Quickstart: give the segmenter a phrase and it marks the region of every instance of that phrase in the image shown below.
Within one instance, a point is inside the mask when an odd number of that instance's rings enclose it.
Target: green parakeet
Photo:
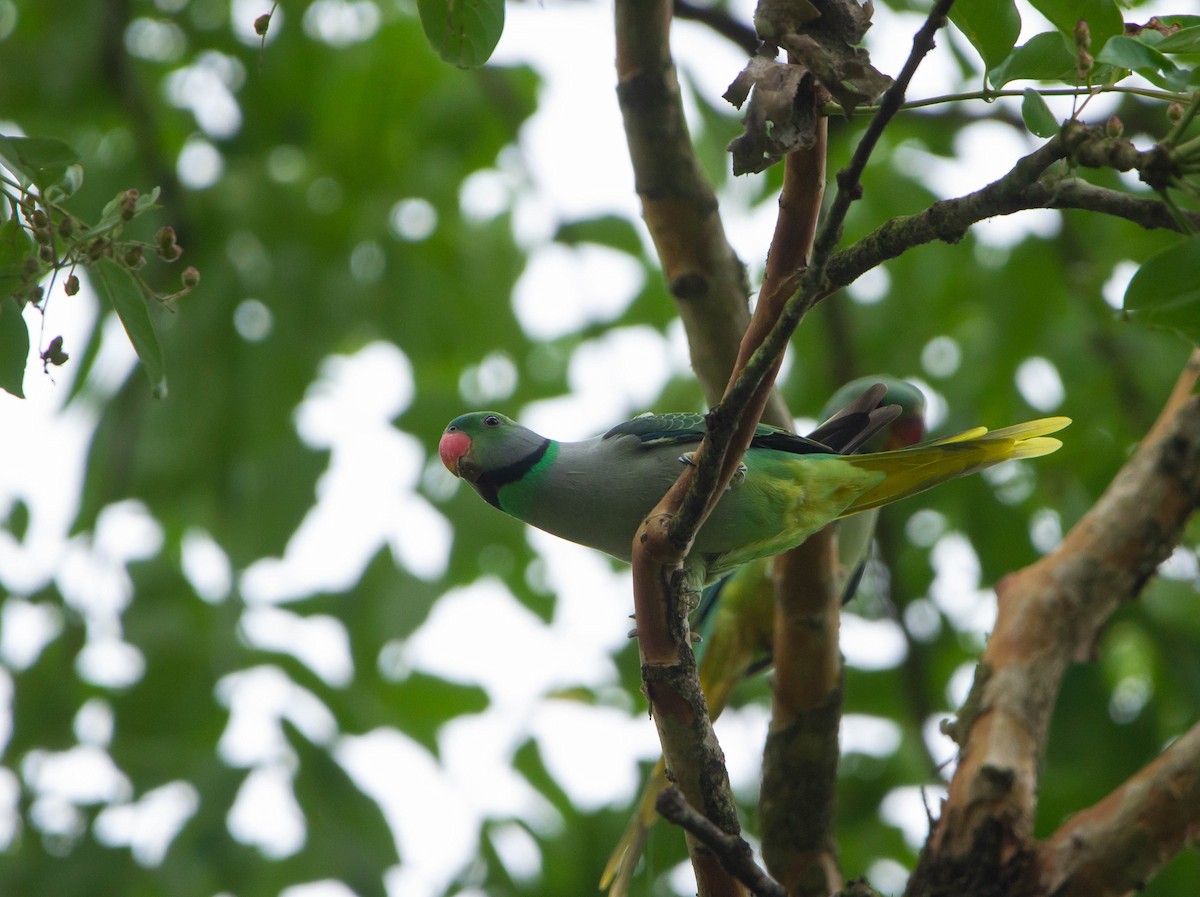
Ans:
[[[713,721],[723,712],[736,684],[769,664],[773,640],[774,616],[774,585],[770,570],[770,559],[763,558],[746,564],[706,591],[696,612],[695,627],[704,636],[698,648],[699,679]],[[882,383],[888,388],[883,401],[899,406],[901,412],[887,427],[878,431],[859,451],[870,452],[894,450],[917,444],[925,436],[925,398],[918,388],[904,381],[883,377],[855,379],[838,390],[825,406],[825,417],[864,395],[873,384]],[[601,877],[600,888],[608,890],[611,897],[623,897],[650,830],[659,817],[654,802],[668,783],[664,761],[660,759],[651,773],[634,812]],[[843,603],[851,598],[859,582],[873,538],[878,509],[872,509],[838,521],[838,577],[833,589],[841,594]]]
[[[1010,459],[1039,457],[1059,449],[1061,442],[1049,436],[1071,423],[1067,417],[1045,418],[992,431],[982,427],[923,444],[909,444],[922,436],[923,420],[912,420],[902,405],[879,406],[889,387],[879,382],[864,391],[860,383],[845,388],[861,394],[806,438],[760,424],[743,459],[742,466],[698,533],[685,562],[689,585],[697,591],[744,565],[786,551],[835,520],[859,514],[847,536],[847,582],[870,541],[873,519],[862,514],[959,476],[970,474]],[[439,456],[450,472],[467,480],[487,503],[538,528],[629,562],[633,539],[644,518],[678,477],[705,433],[704,415],[684,413],[642,416],[614,427],[601,436],[577,442],[561,442],[539,435],[496,412],[475,412],[458,417],[446,427],[439,444]],[[727,585],[725,636],[707,646],[708,668],[700,677],[712,706],[722,708],[734,683],[748,671],[763,642],[770,643],[769,617],[755,593],[764,571],[751,569],[743,582]],[[901,421],[889,450],[854,453],[898,417]],[[628,832],[604,877],[610,882],[630,844],[641,850],[637,816]]]
[[[1036,457],[1055,451],[1062,443],[1048,436],[1069,424],[1067,417],[1046,418],[993,431],[981,427],[947,438],[893,451],[847,455],[901,412],[896,406],[876,407],[886,388],[880,384],[806,438],[760,424],[737,474],[697,535],[685,563],[689,585],[697,591],[745,563],[790,549],[833,520],[890,503],[955,477],[970,474],[1009,459]],[[451,472],[467,480],[481,497],[498,509],[546,531],[629,562],[633,538],[644,518],[674,482],[704,435],[704,416],[686,413],[642,416],[616,426],[601,436],[577,442],[560,442],[540,435],[495,412],[476,412],[457,417],[446,427],[439,444],[440,459]]]

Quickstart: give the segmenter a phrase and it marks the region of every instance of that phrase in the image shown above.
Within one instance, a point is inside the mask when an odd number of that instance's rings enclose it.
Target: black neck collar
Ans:
[[[504,467],[482,473],[473,484],[479,495],[495,507],[501,508],[499,500],[499,490],[505,486],[523,479],[544,457],[552,441],[547,438],[529,453],[516,461]]]

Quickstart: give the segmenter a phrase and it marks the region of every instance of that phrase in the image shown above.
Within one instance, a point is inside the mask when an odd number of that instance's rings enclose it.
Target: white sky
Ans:
[[[440,760],[394,728],[341,736],[321,700],[269,664],[225,678],[214,697],[231,711],[220,755],[251,772],[227,820],[235,836],[276,857],[302,848],[306,829],[290,788],[293,759],[279,727],[286,717],[317,743],[327,744],[385,811],[404,859],[387,880],[393,897],[438,896],[476,855],[480,825],[487,820],[519,820],[535,832],[553,832],[562,822],[548,802],[510,768],[512,752],[531,736],[566,794],[583,807],[626,806],[640,787],[638,763],[658,754],[654,732],[636,697],[621,692],[610,655],[624,643],[631,601],[628,574],[587,550],[531,530],[528,536],[544,560],[538,575],[559,594],[553,618],[544,624],[492,578],[447,593],[412,639],[390,647],[380,664],[399,680],[417,670],[484,687],[491,701],[484,713],[454,720],[439,733]],[[414,574],[435,581],[446,569],[452,531],[419,489],[443,496],[459,486],[415,439],[388,423],[414,399],[411,367],[401,347],[377,342],[354,355],[329,359],[294,417],[302,439],[332,451],[313,506],[281,558],[265,558],[238,572],[207,533],[192,530],[185,541],[184,568],[201,601],[227,601],[235,585],[248,603],[239,633],[262,649],[289,650],[332,686],[348,686],[355,676],[345,630],[333,617],[299,617],[285,604],[312,591],[351,589],[366,562],[384,545]],[[617,317],[641,287],[641,269],[611,250],[555,246],[548,241],[560,220],[609,212],[640,220],[615,97],[610,4],[552,2],[511,4],[496,62],[531,62],[545,78],[538,112],[522,130],[520,145],[463,187],[464,211],[485,219],[513,203],[516,237],[532,254],[513,297],[518,318],[531,336],[550,338]],[[47,378],[33,356],[23,402],[0,393],[0,432],[23,436],[0,441],[0,515],[18,498],[33,509],[23,544],[0,530],[0,586],[18,596],[54,580],[87,621],[88,640],[78,673],[101,685],[119,685],[141,675],[141,657],[121,636],[120,614],[134,596],[125,565],[159,551],[162,531],[145,508],[129,501],[106,510],[91,537],[67,535],[77,507],[86,449],[101,404],[133,370],[134,356],[119,326],[110,318],[85,400],[62,410],[75,368],[70,363]],[[69,832],[82,823],[75,803],[116,798],[95,826],[104,843],[130,845],[139,861],[154,864],[203,797],[183,781],[137,796],[107,755],[112,713],[100,698],[79,709],[77,749],[26,756],[16,770],[39,796],[33,812],[45,829]],[[569,363],[571,394],[518,410],[524,422],[560,438],[582,438],[644,409],[671,375],[688,367],[681,331],[630,327],[585,343]],[[201,131],[179,159],[181,177],[200,188],[221,176],[220,140],[244,127],[236,97],[247,76],[244,62],[208,53],[167,80],[166,92],[175,105],[192,110]],[[911,607],[913,630],[934,633],[944,619],[982,639],[995,611],[967,541],[918,510],[909,518],[909,535],[932,546],[937,577],[928,600]],[[983,123],[963,132],[958,163],[941,159],[927,186],[946,197],[982,186],[1035,144],[1005,127]],[[378,9],[369,1],[321,0],[298,24],[277,10],[269,40],[300,39],[294,28],[334,44],[360,41],[378,27]],[[738,51],[702,27],[684,22],[676,28],[676,56],[690,86],[718,97],[745,61]],[[63,625],[53,612],[10,598],[0,629],[0,662],[23,669]],[[761,707],[726,713],[718,726],[736,789],[753,793],[767,717]],[[774,222],[774,199],[750,208],[741,182],[722,195],[725,223],[737,251],[757,271]],[[845,615],[847,662],[873,670],[899,665],[905,647],[894,624]],[[921,17],[879,8],[867,43],[880,70],[897,72]],[[505,400],[515,384],[512,364],[498,351],[459,382],[465,403]],[[96,321],[96,300],[86,287],[70,304],[52,299],[46,329],[81,347]],[[1047,359],[1029,359],[1014,384],[1033,406],[1049,412],[1063,402],[1061,378]],[[976,229],[983,243],[1001,252],[1028,232],[1054,233],[1056,212],[999,218]],[[871,753],[894,751],[899,732],[886,719],[846,717],[843,749]],[[537,846],[520,827],[504,823],[496,836],[498,852],[518,881],[538,875]],[[897,789],[880,810],[915,845],[924,838],[925,808],[917,789]],[[966,88],[943,46],[924,63],[908,95],[919,98]],[[419,242],[438,226],[432,207],[416,196],[393,210],[394,236]],[[920,374],[932,382],[955,373],[961,353],[947,336],[927,345]],[[135,43],[146,54],[177,52],[170,28],[142,24]],[[269,339],[271,321],[248,299],[235,326],[248,339]],[[11,837],[16,782],[0,774],[0,843]],[[553,694],[583,684],[606,696],[606,706],[586,706]],[[244,27],[264,5],[254,0],[232,0],[242,41],[256,43]],[[1040,517],[1030,536],[1044,549],[1062,535],[1054,515]],[[313,883],[287,897],[333,897],[347,892],[333,883]],[[935,756],[950,759],[954,751],[930,719],[926,737]],[[853,292],[857,301],[874,301],[886,286],[885,271]],[[901,871],[885,862],[869,870],[878,886],[892,889]],[[961,701],[971,670],[966,666],[949,685],[947,707]],[[365,246],[354,264],[378,277],[377,253]],[[930,169],[919,149],[900,147],[916,170]],[[998,474],[997,488],[1020,489],[1020,474]],[[11,680],[0,666],[0,704],[11,700]],[[1026,36],[1046,27],[1024,6]],[[576,304],[562,303],[562,283],[575,283]],[[462,634],[474,632],[479,642],[463,651]],[[689,887],[686,872],[671,879],[684,893]],[[937,418],[940,397],[925,383]]]

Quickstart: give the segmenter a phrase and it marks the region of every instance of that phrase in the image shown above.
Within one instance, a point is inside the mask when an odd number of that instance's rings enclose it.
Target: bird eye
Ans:
[[[500,424],[500,419],[494,415],[489,415],[483,419],[484,425],[490,427],[498,427]]]

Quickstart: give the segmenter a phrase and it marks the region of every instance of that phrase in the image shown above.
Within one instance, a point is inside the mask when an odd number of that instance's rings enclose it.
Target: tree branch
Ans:
[[[694,675],[694,659],[687,643],[687,601],[681,593],[683,559],[696,534],[732,476],[760,418],[787,341],[804,314],[824,291],[825,267],[850,206],[862,191],[858,180],[885,125],[897,111],[916,66],[933,45],[933,35],[943,23],[951,0],[940,0],[914,39],[912,53],[901,73],[887,93],[847,169],[839,174],[839,190],[831,211],[815,237],[812,262],[802,276],[788,277],[778,288],[763,292],[739,352],[737,373],[719,404],[710,411],[706,436],[696,452],[694,460],[643,523],[633,545],[635,604],[645,684],[668,762],[688,800],[701,802],[705,814],[727,832],[738,832],[723,764]],[[703,845],[693,844],[693,864],[701,876],[700,862],[708,859]],[[676,768],[681,757],[693,761],[685,769]]]
[[[849,285],[865,272],[919,245],[939,240],[954,244],[963,238],[971,226],[985,219],[1037,208],[1088,210],[1126,219],[1144,228],[1180,230],[1179,224],[1162,201],[1141,198],[1091,184],[1077,178],[1051,178],[1046,174],[1052,165],[1071,156],[1080,145],[1098,138],[1095,131],[1079,130],[1058,135],[1020,161],[1006,175],[978,190],[957,198],[938,202],[915,215],[892,218],[850,247],[834,255],[828,266],[829,291]],[[1200,212],[1182,213],[1200,230]]]
[[[767,875],[754,861],[750,845],[739,836],[727,835],[689,805],[681,792],[673,786],[669,786],[660,793],[656,800],[656,808],[665,819],[677,825],[708,846],[719,859],[723,867],[758,897],[789,897],[782,885]]]
[[[1136,891],[1189,842],[1200,836],[1200,722],[1178,738],[1157,758],[1098,803],[1070,817],[1039,850],[1039,873],[1041,892],[1062,897],[1117,897]]]
[[[1030,208],[1075,209],[1095,212],[1125,219],[1146,229],[1159,229],[1180,230],[1179,222],[1171,214],[1165,204],[1158,200],[1137,197],[1123,192],[1097,186],[1076,178],[1070,178],[1051,184],[1040,181],[1027,187],[1023,192],[1030,202]],[[1200,230],[1200,213],[1184,210],[1179,211]]]
[[[952,0],[939,0],[914,39],[912,52],[901,73],[884,95],[879,108],[856,149],[849,166],[837,174],[837,193],[824,222],[814,240],[812,258],[797,289],[786,303],[774,325],[747,362],[737,380],[727,392],[723,404],[737,407],[746,395],[752,393],[778,356],[783,352],[791,335],[808,309],[844,284],[831,282],[828,271],[832,250],[840,236],[849,207],[861,194],[860,178],[871,153],[887,123],[899,109],[903,96],[921,58],[933,48],[933,34],[943,24]]]
[[[851,246],[830,258],[828,274],[830,287],[835,289],[848,285],[868,270],[916,246],[937,240],[956,244],[972,225],[987,218],[1035,207],[1023,194],[1024,190],[1037,182],[1051,165],[1069,156],[1071,147],[1061,133],[1017,162],[1007,174],[977,191],[956,199],[938,202],[919,213],[891,219]]]
[[[842,701],[839,632],[840,596],[834,586],[837,549],[836,527],[829,526],[775,560],[775,600],[772,655],[775,663],[771,726],[765,749],[759,811],[765,861],[791,895],[829,894],[839,889],[842,883],[832,826],[839,754],[838,737]],[[816,123],[814,146],[794,151],[785,157],[784,183],[779,202],[779,214],[767,262],[763,292],[782,298],[780,287],[805,266],[813,244],[824,191],[827,148],[827,119],[815,114],[825,95],[808,77],[802,83],[797,101],[812,104]],[[780,300],[770,319],[775,320],[782,310]]]
[[[185,193],[174,168],[160,143],[164,127],[156,118],[151,98],[132,63],[132,57],[125,49],[125,32],[135,13],[129,0],[114,0],[105,4],[97,46],[100,58],[99,73],[128,118],[142,164],[151,176],[151,182],[160,188],[161,204],[167,208],[183,245],[190,245],[192,235],[187,223]]]
[[[814,246],[814,257],[824,260],[831,253],[841,236],[843,222],[851,204],[861,196],[861,177],[866,165],[886,126],[902,106],[907,89],[919,65],[935,45],[934,36],[943,25],[954,0],[938,0],[913,38],[911,51],[902,69],[890,87],[884,93],[877,110],[856,147],[848,166],[837,174],[838,191],[828,215],[826,226],[817,237]]]
[[[726,239],[714,193],[696,159],[684,115],[679,86],[668,43],[671,0],[618,0],[615,6],[617,94],[644,219],[655,244],[669,288],[687,332],[692,364],[710,405],[717,401],[736,361],[738,337],[745,332],[750,318],[745,270]]]
[[[710,404],[718,399],[737,358],[737,336],[745,332],[750,319],[744,269],[729,245],[719,217],[716,199],[695,158],[683,113],[679,86],[669,50],[670,0],[618,0],[615,6],[618,96],[643,213],[688,336],[692,363]],[[689,640],[686,603],[676,581],[687,544],[676,545],[667,540],[650,541],[643,535],[633,551],[634,599],[644,687],[659,734],[667,764],[687,799],[725,832],[737,836],[739,825],[722,753],[713,732]],[[709,848],[689,834],[688,845],[700,895],[741,897],[741,884],[725,872]],[[672,490],[674,508],[691,478]],[[776,416],[787,417],[782,403],[777,400]]]
[[[1039,766],[1060,681],[1070,661],[1090,658],[1103,624],[1120,605],[1135,598],[1180,537],[1186,521],[1200,501],[1200,397],[1192,393],[1200,373],[1200,350],[1194,352],[1157,422],[1093,508],[1074,527],[1055,551],[1028,567],[1004,578],[997,586],[998,616],[962,715],[951,729],[962,749],[942,813],[911,883],[932,879],[946,884],[968,864],[988,876],[1025,861],[1032,830]]]
[[[760,43],[754,29],[739,21],[722,8],[715,6],[703,6],[684,0],[673,0],[673,10],[676,18],[692,20],[707,26],[720,35],[728,39],[745,51],[747,55],[754,55]]]
[[[842,704],[842,668],[839,648],[840,596],[834,587],[838,545],[833,528],[827,528],[778,560],[774,639],[775,675],[771,726],[764,752],[764,776],[760,802],[764,857],[769,870],[795,895],[827,895],[839,889],[842,883],[833,831],[839,727]],[[794,322],[829,288],[821,283],[826,262],[840,236],[842,224],[852,202],[861,194],[860,177],[882,132],[903,101],[904,93],[921,59],[932,49],[934,33],[944,23],[949,2],[938,4],[914,37],[912,52],[859,143],[848,167],[837,174],[838,192],[820,232],[813,239],[813,264],[806,282],[807,304],[801,306]]]

